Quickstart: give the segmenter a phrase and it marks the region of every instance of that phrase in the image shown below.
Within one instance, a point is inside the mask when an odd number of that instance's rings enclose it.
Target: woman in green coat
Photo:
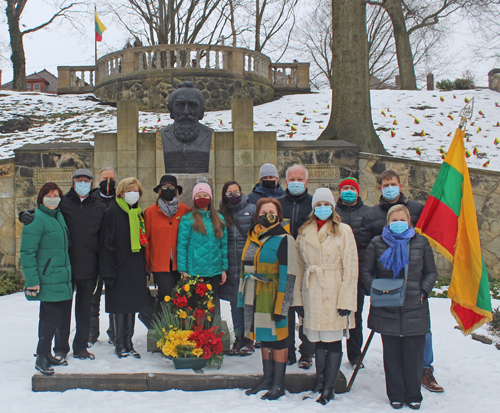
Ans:
[[[40,301],[39,326],[39,336],[35,368],[44,375],[54,375],[53,365],[67,365],[67,361],[63,359],[58,359],[51,355],[51,344],[65,305],[65,301],[71,300],[73,292],[71,280],[71,268],[68,251],[68,231],[63,217],[59,209],[59,204],[63,195],[61,189],[52,181],[42,186],[37,197],[37,210],[33,222],[28,226],[24,226],[22,234],[21,251],[21,265],[25,280],[25,290],[26,298],[30,301]]]

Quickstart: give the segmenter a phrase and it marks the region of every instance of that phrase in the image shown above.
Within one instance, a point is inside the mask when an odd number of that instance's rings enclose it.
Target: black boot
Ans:
[[[127,314],[114,314],[115,342],[114,340],[115,348],[115,353],[119,358],[123,358],[129,356],[129,352],[125,351],[124,342],[126,326],[126,320]]]
[[[114,316],[113,314],[109,314],[109,326],[107,330],[108,339],[108,343],[114,345],[115,338],[114,323]]]
[[[316,349],[315,363],[316,365],[316,380],[315,385],[312,391],[302,398],[305,399],[315,398],[323,391],[324,383],[324,375],[326,360],[326,349]]]
[[[334,394],[335,386],[338,376],[340,369],[342,358],[342,352],[334,352],[328,351],[326,355],[326,365],[324,375],[324,387],[321,395],[318,399],[317,402],[323,405],[327,404],[330,400],[334,398]]]
[[[245,392],[246,395],[253,395],[263,390],[269,390],[271,387],[273,379],[273,359],[262,359],[263,367],[263,378],[260,384],[254,388],[250,389]]]
[[[54,370],[51,365],[46,355],[38,355],[36,361],[35,365],[35,369],[45,375],[50,376],[54,374]]]
[[[135,321],[135,313],[131,313],[129,314],[125,314],[126,322],[124,345],[125,350],[136,358],[141,358],[141,356],[133,347],[132,338],[134,333]]]
[[[66,359],[64,358],[57,358],[49,354],[47,357],[48,362],[53,366],[68,366],[68,363]]]
[[[287,362],[278,362],[273,360],[273,382],[271,387],[269,391],[260,398],[266,400],[276,400],[285,394],[285,377]]]

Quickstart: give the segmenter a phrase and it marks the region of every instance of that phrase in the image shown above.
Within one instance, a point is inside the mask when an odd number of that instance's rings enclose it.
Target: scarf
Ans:
[[[169,202],[165,201],[161,196],[158,200],[158,205],[161,211],[170,218],[177,212],[178,208],[178,199],[179,198],[175,197]]]
[[[280,184],[279,183],[275,191],[275,189],[271,189],[265,188],[259,183],[255,189],[254,187],[254,191],[262,193],[265,197],[270,198],[277,198],[281,197],[285,195],[285,191],[282,188]]]
[[[384,252],[379,260],[385,269],[392,269],[393,273],[393,278],[398,278],[400,271],[409,263],[409,259],[407,245],[410,240],[415,234],[414,228],[410,226],[406,231],[400,234],[396,234],[391,231],[388,226],[384,226],[382,237],[383,239],[390,247]]]
[[[116,201],[120,208],[127,213],[129,218],[130,234],[131,248],[132,252],[138,252],[141,250],[141,246],[145,246],[148,245],[145,226],[144,221],[142,217],[142,211],[140,207],[134,208],[130,208],[130,207],[123,198],[118,198],[117,196]]]

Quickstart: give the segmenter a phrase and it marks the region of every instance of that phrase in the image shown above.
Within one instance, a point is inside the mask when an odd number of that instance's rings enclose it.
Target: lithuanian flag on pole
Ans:
[[[95,13],[95,37],[97,42],[101,42],[102,40],[102,33],[107,30],[106,26],[101,22],[98,16],[96,10]]]
[[[443,163],[416,227],[417,232],[427,237],[432,246],[436,247],[438,251],[453,263],[452,279],[448,292],[448,297],[452,300],[451,311],[464,335],[468,335],[483,324],[492,320],[492,311],[491,298],[487,273],[481,251],[478,224],[468,168],[465,161],[464,130],[457,128],[454,138]]]

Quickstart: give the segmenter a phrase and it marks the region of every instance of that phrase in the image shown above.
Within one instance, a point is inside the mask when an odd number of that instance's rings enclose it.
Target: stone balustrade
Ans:
[[[295,62],[291,63],[274,63],[270,65],[270,79],[272,82],[274,89],[278,92],[286,92],[290,93],[293,89],[297,89],[297,93],[304,93],[304,91],[310,89],[309,82],[309,63],[304,63]]]
[[[58,66],[58,94],[79,93],[92,93],[96,84],[96,66]]]

